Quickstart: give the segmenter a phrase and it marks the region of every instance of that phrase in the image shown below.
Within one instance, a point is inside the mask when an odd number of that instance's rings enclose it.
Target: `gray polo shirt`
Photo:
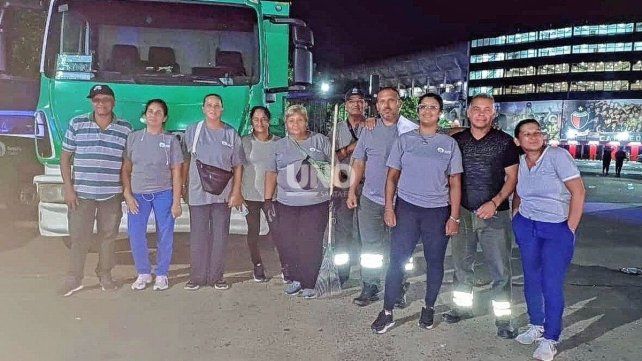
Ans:
[[[524,155],[520,156],[520,161],[518,174],[517,193],[521,199],[519,210],[520,214],[526,218],[537,221],[555,223],[567,221],[571,194],[565,186],[564,182],[580,177],[580,173],[572,157],[565,149],[548,146],[533,167],[529,170]]]
[[[183,155],[180,144],[176,136],[168,133],[158,134],[152,134],[147,132],[145,128],[128,134],[125,158],[132,162],[131,186],[133,193],[153,193],[172,189],[172,180],[171,169],[174,167],[183,163]]]
[[[422,135],[417,131],[410,131],[400,136],[393,145],[387,162],[387,166],[401,171],[396,194],[405,201],[423,208],[434,208],[447,206],[450,202],[449,195],[449,176],[463,172],[462,159],[457,142],[449,136],[442,134]]]
[[[196,146],[196,155],[190,155],[193,145],[196,128],[199,123],[195,123],[186,130],[183,139],[183,152],[190,157],[189,178],[189,191],[188,195],[189,205],[193,206],[227,202],[232,188],[233,179],[231,179],[223,192],[219,195],[214,195],[203,190],[197,168],[195,162],[197,158],[204,163],[218,167],[225,170],[231,171],[234,166],[242,165],[245,161],[245,157],[240,136],[234,129],[227,125],[220,129],[215,130],[209,129],[205,123],[202,127],[201,133]]]
[[[335,151],[344,148],[357,141],[358,139],[355,140],[350,130],[349,120],[346,120],[338,123],[337,125]],[[364,128],[363,126],[357,126],[356,128],[352,128],[357,138],[359,138],[361,133]],[[350,157],[346,157],[341,163],[346,164],[350,164]]]
[[[264,190],[265,172],[268,168],[276,151],[276,141],[281,138],[272,134],[270,139],[266,141],[257,140],[252,134],[250,134],[242,138],[242,143],[246,159],[243,170],[243,187],[242,187],[244,199],[251,201],[264,201]]]
[[[384,206],[384,190],[387,171],[386,163],[392,146],[394,142],[398,137],[398,129],[397,124],[389,126],[384,125],[381,119],[377,119],[375,127],[373,130],[364,129],[362,132],[354,152],[352,158],[365,161],[365,179],[362,194],[370,200]]]
[[[306,183],[312,189],[304,189],[299,183],[296,178],[297,173],[302,169],[302,163],[306,156],[301,151],[290,137],[286,137],[276,141],[275,152],[269,166],[266,170],[277,173],[277,202],[291,206],[303,206],[312,205],[324,202],[330,200],[329,188],[320,181],[315,178],[315,169],[303,169],[302,174],[301,181]],[[330,162],[332,154],[330,140],[325,136],[318,133],[311,132],[310,136],[305,141],[299,142],[300,147],[314,160]]]

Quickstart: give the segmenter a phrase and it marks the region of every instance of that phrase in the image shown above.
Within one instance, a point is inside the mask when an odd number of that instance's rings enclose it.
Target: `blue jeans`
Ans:
[[[535,221],[525,218],[518,213],[512,220],[513,228],[521,254],[524,278],[524,293],[531,325],[544,326],[544,338],[557,341],[560,335],[562,327],[562,318],[564,307],[564,280],[574,252],[575,235],[569,229],[567,222],[553,223]]]
[[[157,244],[157,258],[155,274],[158,276],[167,276],[172,257],[173,245],[173,234],[175,221],[172,215],[171,209],[173,200],[173,194],[172,190],[167,190],[154,193],[146,194],[141,194],[135,193],[134,196],[138,204],[138,214],[128,213],[128,233],[133,257],[136,269],[138,274],[151,274],[151,267],[149,259],[149,252],[147,240],[147,224],[151,212],[153,209],[156,222]]]
[[[434,208],[424,208],[409,203],[398,197],[395,211],[397,222],[396,226],[392,229],[390,249],[390,259],[385,282],[384,309],[391,311],[401,292],[401,287],[404,276],[404,266],[412,255],[418,241],[422,240],[424,255],[428,268],[426,274],[426,287],[425,304],[427,308],[433,307],[441,287],[444,273],[444,259],[449,237],[445,233],[445,226],[450,214],[450,206]]]

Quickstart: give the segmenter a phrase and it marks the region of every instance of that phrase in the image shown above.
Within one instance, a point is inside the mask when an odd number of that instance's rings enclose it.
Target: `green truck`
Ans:
[[[44,236],[67,236],[67,208],[64,201],[59,164],[62,140],[70,119],[92,109],[85,95],[93,84],[108,84],[116,93],[115,114],[131,122],[136,130],[145,126],[140,120],[146,100],[162,97],[168,104],[170,112],[166,130],[180,135],[187,127],[202,119],[202,98],[209,93],[219,93],[225,101],[224,121],[238,130],[241,135],[249,133],[249,109],[255,105],[267,105],[273,115],[273,131],[283,133],[283,113],[287,92],[303,90],[312,83],[312,55],[313,37],[305,22],[289,17],[290,2],[256,0],[52,0],[49,4],[40,69],[40,92],[35,117],[36,156],[44,166],[44,174],[35,177],[39,199],[38,211],[40,233]],[[231,233],[245,233],[245,218],[233,211],[231,222]],[[176,221],[176,232],[189,232],[189,212],[184,204],[183,216]],[[121,231],[126,231],[126,212],[121,223]],[[154,231],[154,219],[149,220],[148,231]],[[267,227],[263,223],[261,232],[266,233]]]

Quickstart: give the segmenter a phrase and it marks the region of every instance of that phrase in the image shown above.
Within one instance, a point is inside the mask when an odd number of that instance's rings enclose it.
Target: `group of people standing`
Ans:
[[[350,265],[360,264],[362,291],[352,302],[364,307],[380,299],[383,288],[383,308],[370,328],[380,334],[394,326],[393,309],[405,307],[406,271],[413,268],[412,255],[417,243],[421,241],[427,265],[425,302],[418,325],[429,330],[434,324],[434,306],[442,284],[447,243],[450,239],[455,270],[452,309],[442,316],[450,324],[473,316],[475,277],[473,264],[479,243],[492,278],[491,295],[498,336],[528,344],[541,341],[533,357],[552,361],[561,330],[564,276],[572,257],[576,231],[582,212],[585,191],[578,171],[567,151],[546,145],[538,122],[530,118],[518,123],[513,137],[492,127],[495,109],[491,95],[473,96],[468,109],[471,128],[450,134],[437,126],[444,102],[438,94],[427,94],[418,99],[418,124],[400,115],[401,99],[396,88],[382,88],[375,99],[379,117],[365,119],[365,93],[354,87],[345,96],[348,119],[337,125],[335,150],[327,136],[309,130],[307,110],[296,104],[285,111],[286,137],[280,138],[269,131],[271,113],[260,105],[250,110],[252,132],[243,138],[222,120],[223,100],[218,94],[208,94],[203,101],[204,120],[187,128],[182,141],[162,129],[170,110],[162,99],[149,100],[144,110],[145,128],[134,132],[130,124],[114,115],[115,93],[106,85],[95,85],[89,93],[94,112],[72,119],[64,138],[61,165],[71,241],[71,266],[60,294],[67,296],[81,289],[85,259],[95,222],[99,244],[99,262],[96,272],[103,290],[117,288],[111,276],[115,240],[121,217],[121,199],[127,203],[128,234],[138,277],[130,287],[140,291],[153,282],[155,291],[169,288],[168,272],[172,254],[174,220],[182,214],[181,197],[186,197],[189,206],[191,271],[185,290],[196,290],[205,285],[227,290],[224,272],[231,208],[247,208],[248,244],[255,282],[267,281],[258,245],[261,211],[267,219],[279,255],[285,294],[316,298],[315,285],[323,255],[323,241],[331,205],[335,217],[335,260],[342,285],[350,276]],[[525,279],[524,291],[531,325],[519,336],[512,325],[511,296],[512,233],[520,249]],[[202,170],[207,165],[229,178],[222,192],[213,193],[203,186]],[[156,268],[151,270],[146,234],[150,212],[154,211],[158,241]],[[328,179],[320,169],[334,158],[339,166],[336,179]]]

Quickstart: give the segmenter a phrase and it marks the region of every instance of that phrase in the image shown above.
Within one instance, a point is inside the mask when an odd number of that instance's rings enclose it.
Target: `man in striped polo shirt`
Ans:
[[[91,88],[88,96],[92,104],[93,112],[75,117],[70,122],[63,141],[60,165],[64,186],[64,195],[68,210],[68,225],[71,242],[70,266],[66,280],[59,294],[68,296],[83,288],[82,282],[86,257],[93,237],[94,222],[96,222],[99,251],[99,260],[96,270],[102,290],[115,290],[116,286],[111,277],[111,272],[114,262],[114,243],[117,236],[122,213],[121,205],[122,189],[120,174],[127,137],[133,128],[127,121],[117,118],[113,112],[115,98],[112,89],[106,85],[96,85]]]

